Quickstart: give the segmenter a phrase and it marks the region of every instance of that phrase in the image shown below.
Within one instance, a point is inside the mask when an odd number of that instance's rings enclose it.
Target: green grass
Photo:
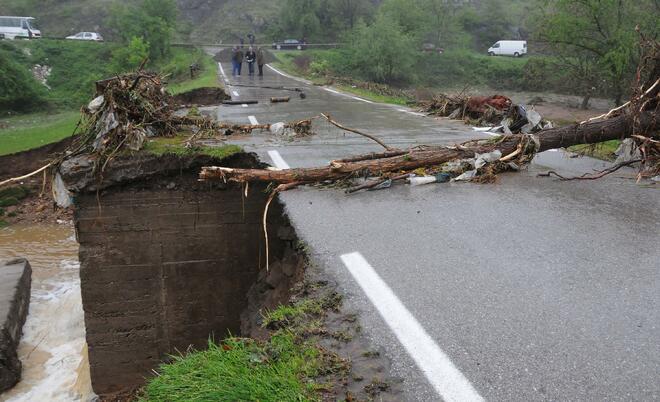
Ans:
[[[256,401],[264,402],[295,401],[321,401],[325,392],[330,388],[326,382],[334,375],[347,376],[350,365],[336,355],[321,348],[315,334],[323,333],[324,319],[327,310],[337,310],[343,299],[336,292],[330,291],[325,294],[300,300],[295,303],[281,306],[264,314],[263,326],[275,330],[265,342],[232,337],[219,344],[209,342],[208,349],[174,357],[172,363],[162,365],[158,371],[159,375],[150,381],[144,389],[140,402],[171,401]]]
[[[160,366],[159,376],[148,383],[141,401],[263,401],[312,401],[317,399],[314,395],[314,385],[303,380],[306,376],[315,375],[319,370],[319,350],[312,346],[298,344],[292,333],[282,332],[270,338],[268,342],[262,343],[247,339],[229,338],[219,345],[210,342],[207,350],[176,357],[173,363]]]
[[[242,147],[235,145],[226,145],[218,147],[211,147],[207,146],[187,148],[183,145],[190,136],[176,136],[174,137],[163,137],[150,140],[144,145],[144,151],[150,153],[157,155],[163,155],[167,154],[176,155],[181,157],[190,156],[197,154],[207,155],[219,159],[223,159],[242,151]]]
[[[218,65],[211,57],[207,56],[201,59],[201,70],[198,76],[192,80],[188,80],[170,83],[168,87],[169,92],[174,95],[195,89],[205,87],[217,87],[221,85],[218,79]]]
[[[58,141],[72,134],[79,119],[79,112],[71,110],[89,101],[93,94],[95,81],[108,75],[108,69],[102,66],[110,55],[106,44],[89,43],[76,41],[43,41],[12,43],[6,46],[15,46],[19,49],[30,49],[30,57],[19,51],[21,63],[28,65],[32,63],[46,63],[52,66],[52,74],[48,81],[52,88],[45,97],[51,102],[49,109],[62,110],[54,113],[38,112],[0,119],[0,156],[30,149]],[[170,60],[156,67],[164,74],[169,74],[173,76],[172,84],[169,88],[172,93],[178,93],[205,86],[218,86],[217,75],[217,65],[211,57],[198,50],[174,48]],[[201,63],[202,69],[194,80],[187,79],[188,67],[193,62]],[[220,148],[206,153],[216,153],[222,156],[224,152],[232,152],[236,150]]]
[[[7,119],[0,120],[4,124],[10,126],[4,129],[0,129],[0,155],[10,154],[35,148],[54,142],[58,141],[72,134],[79,119],[79,112],[66,112],[52,115],[46,114],[35,114],[18,116]]]
[[[616,151],[622,142],[619,140],[612,140],[596,144],[575,145],[568,148],[569,151],[603,160],[612,161],[616,159],[615,151]]]

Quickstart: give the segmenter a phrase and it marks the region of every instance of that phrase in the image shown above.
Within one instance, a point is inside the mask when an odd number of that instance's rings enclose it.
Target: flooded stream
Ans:
[[[22,402],[35,401],[89,401],[94,397],[89,376],[84,321],[80,292],[78,248],[73,229],[70,225],[33,225],[29,226],[12,226],[0,230],[0,261],[22,256],[28,259],[33,269],[31,300],[29,311],[18,353],[23,365],[22,381],[13,389],[0,395],[0,401]]]

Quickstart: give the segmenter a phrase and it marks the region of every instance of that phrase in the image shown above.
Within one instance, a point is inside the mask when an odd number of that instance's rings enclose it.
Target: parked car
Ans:
[[[36,28],[35,19],[31,17],[1,16],[0,17],[0,34],[3,34],[6,39],[36,39],[41,37],[41,31]]]
[[[98,33],[92,32],[81,32],[67,37],[66,38],[66,39],[70,40],[74,40],[95,41],[99,42],[103,41],[103,37]]]
[[[432,53],[434,52],[440,54],[444,53],[444,49],[440,47],[437,47],[435,44],[431,43],[425,43],[423,44],[422,45],[422,52],[428,53]]]
[[[273,43],[272,49],[281,50],[304,50],[306,47],[306,41],[300,41],[296,39],[287,39],[283,41],[278,43]]]
[[[490,56],[501,55],[520,57],[527,54],[527,42],[518,40],[501,40],[492,45],[488,50],[488,53]]]

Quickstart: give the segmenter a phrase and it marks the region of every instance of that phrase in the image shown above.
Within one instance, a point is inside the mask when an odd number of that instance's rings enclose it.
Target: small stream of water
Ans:
[[[11,226],[0,230],[0,261],[18,257],[27,257],[32,267],[32,287],[30,307],[18,353],[23,365],[22,381],[14,388],[0,395],[0,401],[15,402],[50,401],[89,401],[94,399],[90,380],[83,312],[80,291],[78,248],[73,229],[70,225],[33,225],[29,226]]]

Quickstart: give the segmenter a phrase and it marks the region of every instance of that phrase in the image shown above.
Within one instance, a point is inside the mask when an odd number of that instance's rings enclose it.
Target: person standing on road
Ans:
[[[232,75],[234,76],[238,75],[239,77],[241,74],[242,68],[242,64],[244,56],[243,51],[237,46],[236,46],[233,51],[232,56],[232,62],[233,68]]]
[[[256,59],[260,77],[263,77],[263,69],[265,62],[265,52],[263,48],[264,47],[259,47],[257,51]]]
[[[248,64],[249,73],[250,77],[254,75],[254,64],[256,60],[257,56],[253,49],[254,48],[250,46],[248,50],[245,55],[245,59]]]

